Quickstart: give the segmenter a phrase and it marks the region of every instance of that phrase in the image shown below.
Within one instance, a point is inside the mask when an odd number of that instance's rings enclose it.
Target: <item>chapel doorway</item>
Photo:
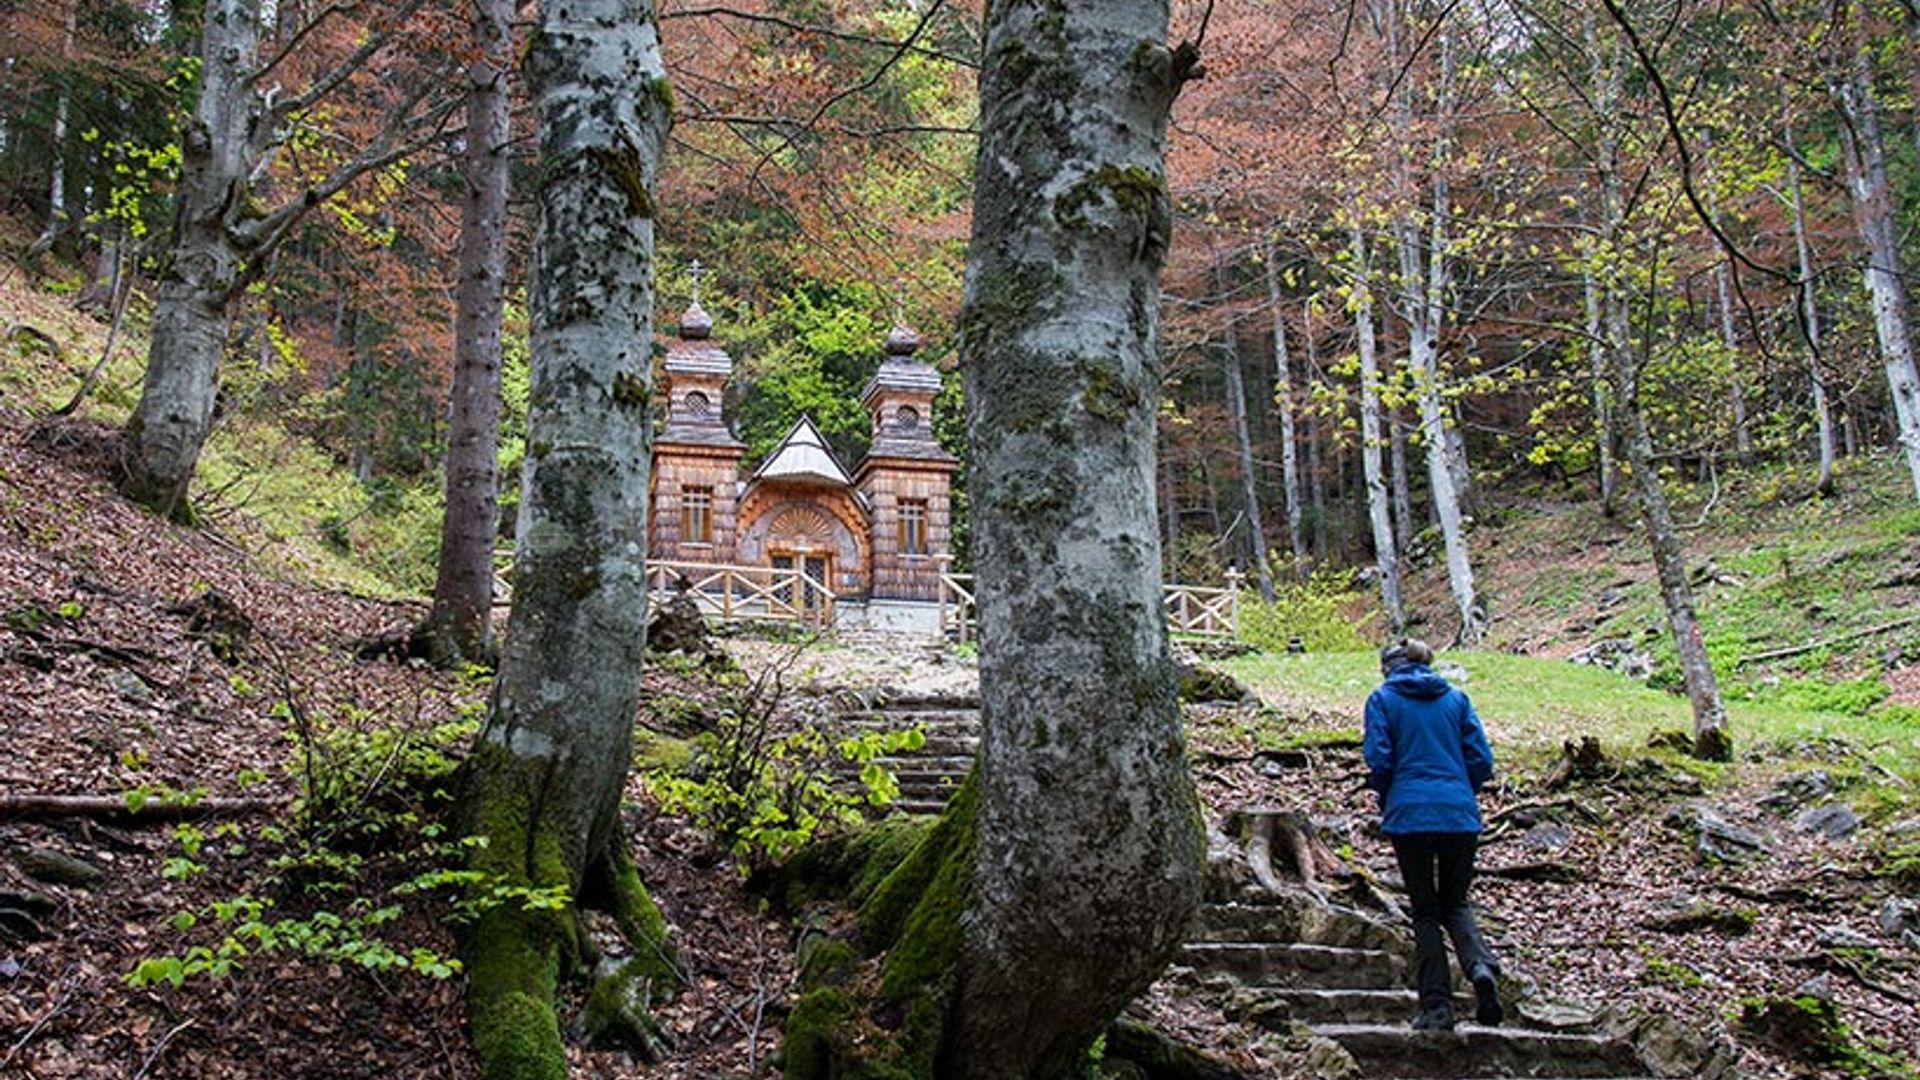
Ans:
[[[795,579],[787,587],[786,601],[807,621],[824,621],[830,617],[828,593],[824,590],[831,581],[832,559],[828,552],[777,550],[770,555],[771,566],[776,570],[787,571],[799,570],[802,576]]]

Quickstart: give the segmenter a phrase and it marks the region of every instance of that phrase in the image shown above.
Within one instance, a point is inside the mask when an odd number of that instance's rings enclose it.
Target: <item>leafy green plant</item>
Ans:
[[[836,738],[813,726],[783,727],[784,673],[802,650],[796,647],[783,663],[772,664],[751,682],[732,675],[716,682],[720,691],[709,707],[715,725],[693,737],[694,754],[682,768],[656,767],[644,773],[645,782],[666,813],[687,815],[742,860],[743,872],[756,861],[780,861],[807,842],[823,826],[858,823],[867,808],[887,805],[899,794],[896,778],[878,759],[886,755],[920,748],[926,739],[919,729],[867,732]],[[858,765],[857,786],[836,782],[836,762]]]
[[[249,829],[228,821],[208,831],[195,824],[178,824],[172,834],[179,850],[165,858],[159,874],[170,881],[214,874],[210,880],[235,881],[233,894],[173,915],[167,923],[180,938],[178,948],[143,957],[122,977],[130,987],[181,986],[192,977],[222,977],[262,955],[294,955],[377,972],[406,971],[441,980],[461,970],[459,961],[413,939],[403,927],[408,913],[427,914],[428,903],[439,904],[438,918],[458,922],[502,903],[547,911],[567,904],[565,890],[514,888],[465,869],[467,849],[485,838],[449,839],[435,812],[448,801],[447,784],[478,724],[477,703],[445,723],[392,723],[367,710],[342,705],[329,715],[314,715],[299,701],[287,679],[288,692],[277,708],[287,720],[293,749],[287,766],[299,782],[299,795],[284,816]],[[129,793],[129,800],[179,797],[144,786]]]
[[[1243,592],[1239,602],[1239,638],[1268,652],[1285,652],[1292,638],[1298,637],[1308,652],[1364,652],[1373,646],[1367,629],[1376,616],[1366,597],[1354,588],[1351,574],[1328,567],[1319,569],[1304,581],[1275,580],[1275,599],[1270,603]]]

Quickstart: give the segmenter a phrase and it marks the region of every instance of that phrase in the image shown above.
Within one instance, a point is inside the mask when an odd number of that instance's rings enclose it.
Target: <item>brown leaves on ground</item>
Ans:
[[[327,591],[275,571],[246,552],[266,537],[229,537],[174,527],[125,503],[105,484],[97,452],[72,462],[60,456],[72,440],[29,439],[25,417],[0,409],[0,791],[164,797],[170,792],[292,797],[287,701],[321,722],[432,727],[471,707],[484,688],[419,667],[355,660],[357,643],[408,628],[423,612],[415,606]],[[71,817],[63,820],[0,820],[0,899],[31,897],[35,910],[0,918],[0,1074],[25,1077],[330,1078],[459,1078],[473,1075],[458,978],[445,981],[276,955],[254,957],[224,978],[193,976],[180,988],[129,989],[122,979],[144,957],[177,953],[190,941],[169,921],[242,893],[264,876],[262,845],[229,855],[226,839],[206,841],[203,874],[171,879],[161,872],[182,851],[170,829]],[[647,1071],[614,1054],[576,1053],[579,1075],[707,1078],[743,1073],[775,1047],[790,974],[785,934],[746,899],[738,876],[683,826],[649,817],[633,837],[642,870],[676,934],[690,986],[660,1013],[678,1048],[673,1061]],[[46,884],[23,873],[15,855],[41,847],[81,859],[102,871],[97,887]],[[392,936],[450,956],[456,946],[434,911],[414,906]],[[215,594],[252,624],[237,651],[195,617]]]

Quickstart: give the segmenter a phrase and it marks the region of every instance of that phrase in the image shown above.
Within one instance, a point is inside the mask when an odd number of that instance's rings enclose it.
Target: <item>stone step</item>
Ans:
[[[1221,942],[1251,942],[1296,941],[1312,944],[1406,952],[1412,943],[1406,928],[1354,909],[1312,902],[1303,897],[1292,899],[1270,899],[1257,903],[1205,903],[1197,914],[1193,940]]]
[[[1399,989],[1408,985],[1406,964],[1399,956],[1385,951],[1304,944],[1261,942],[1204,942],[1185,945],[1178,962],[1189,966],[1202,975],[1213,973],[1228,974],[1246,986],[1262,988]]]
[[[874,761],[900,775],[911,773],[919,774],[933,772],[964,777],[973,767],[974,757],[972,753],[935,755],[919,752],[905,755],[876,757]]]
[[[947,800],[942,798],[909,798],[903,797],[888,805],[892,813],[914,815],[938,815],[944,810]]]
[[[875,728],[899,728],[919,726],[927,730],[944,729],[978,731],[981,721],[978,712],[970,710],[933,709],[929,710],[876,710],[842,714],[839,719],[848,726]]]
[[[1425,1078],[1522,1077],[1573,1080],[1638,1077],[1648,1071],[1631,1045],[1612,1036],[1539,1031],[1504,1027],[1489,1028],[1466,1024],[1450,1032],[1415,1032],[1405,1025],[1330,1024],[1313,1026],[1314,1034],[1337,1041],[1355,1060],[1368,1078]]]
[[[1286,1031],[1292,1023],[1406,1025],[1418,1013],[1418,994],[1410,989],[1356,989],[1304,987],[1287,989],[1245,990],[1236,992],[1225,1011],[1229,1019],[1253,1023],[1277,1031]],[[1462,997],[1455,1001],[1457,1015],[1471,1016],[1473,1005],[1471,999]]]

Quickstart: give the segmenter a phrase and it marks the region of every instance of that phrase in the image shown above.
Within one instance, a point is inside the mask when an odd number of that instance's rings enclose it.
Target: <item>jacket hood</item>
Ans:
[[[1433,700],[1446,695],[1452,688],[1451,684],[1424,665],[1416,664],[1406,664],[1394,670],[1383,682],[1383,687],[1403,696],[1420,700]]]

